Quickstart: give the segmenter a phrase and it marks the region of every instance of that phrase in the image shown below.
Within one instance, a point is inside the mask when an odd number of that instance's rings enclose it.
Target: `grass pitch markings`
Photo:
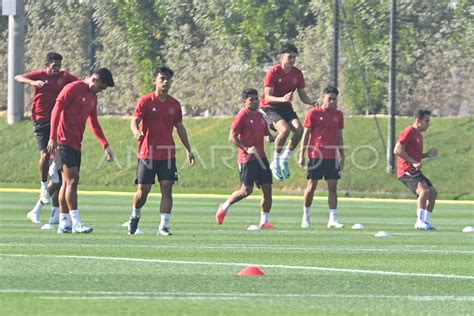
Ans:
[[[453,279],[474,280],[474,276],[466,275],[441,274],[415,273],[388,271],[354,269],[334,268],[310,266],[298,266],[282,265],[268,264],[248,263],[226,262],[189,261],[181,260],[146,259],[137,258],[115,257],[84,256],[66,255],[36,255],[14,254],[0,254],[0,257],[24,257],[33,258],[37,257],[48,258],[69,259],[90,260],[119,261],[149,263],[174,264],[191,265],[220,266],[232,266],[237,267],[254,266],[256,265],[263,268],[270,268],[290,270],[301,270],[312,271],[331,272],[350,273],[378,275],[409,277],[440,278]]]

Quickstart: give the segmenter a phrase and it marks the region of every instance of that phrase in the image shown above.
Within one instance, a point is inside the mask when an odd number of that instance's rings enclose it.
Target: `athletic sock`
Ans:
[[[159,227],[159,229],[168,228],[169,221],[170,219],[170,213],[160,213],[160,217],[161,219]]]
[[[423,221],[423,215],[424,209],[419,208],[418,210],[417,208],[417,222],[422,221]]]
[[[305,205],[303,209],[304,211],[304,215],[308,220],[310,217],[310,213],[311,207],[305,207]]]
[[[60,211],[59,207],[53,206],[52,205],[51,212],[50,221],[57,222],[59,218],[59,213]]]
[[[281,154],[275,151],[274,150],[273,161],[278,162],[279,162],[280,158],[281,158]]]
[[[42,180],[41,182],[41,187],[42,189],[46,189],[47,191],[48,187],[47,181],[43,182]]]
[[[60,213],[59,220],[59,226],[62,227],[66,227],[71,226],[71,217],[69,213]]]
[[[268,222],[269,221],[270,213],[268,212],[261,212],[260,225],[262,225]]]
[[[329,212],[329,221],[333,222],[337,222],[337,209],[330,209]]]
[[[76,224],[81,222],[79,210],[78,209],[74,210],[68,211],[73,225],[77,225]]]
[[[432,213],[426,210],[424,212],[423,221],[428,224],[429,223],[431,219]]]
[[[36,204],[32,210],[34,213],[38,214],[39,217],[41,211],[44,206],[44,205],[39,199]]]
[[[280,158],[280,159],[285,160],[286,160],[286,161],[290,159],[293,153],[293,150],[291,150],[287,148],[283,153]]]
[[[132,214],[131,216],[135,218],[137,217],[140,218],[141,216],[141,208],[137,208],[133,206],[132,209]]]
[[[221,209],[227,212],[229,209],[231,204],[230,204],[229,200],[227,200],[222,204]]]

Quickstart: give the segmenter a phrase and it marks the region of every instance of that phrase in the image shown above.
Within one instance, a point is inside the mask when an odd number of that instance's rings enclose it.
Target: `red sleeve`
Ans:
[[[137,117],[143,118],[144,116],[146,107],[145,107],[147,102],[146,101],[145,97],[141,97],[137,103],[137,105],[134,111],[134,116]]]
[[[267,87],[274,87],[275,85],[275,73],[274,68],[271,68],[267,73],[264,80],[264,86]]]
[[[29,79],[34,80],[41,80],[40,76],[43,74],[43,70],[35,70],[37,71],[32,71],[25,74],[23,75]]]
[[[97,103],[96,105],[89,115],[89,124],[93,132],[102,145],[105,150],[106,148],[110,146],[104,134],[100,124],[98,120],[97,109]]]
[[[61,114],[64,109],[69,105],[74,95],[74,90],[71,88],[75,87],[67,84],[61,91],[56,99],[56,102],[53,108],[52,114],[51,116],[50,139],[57,140],[57,131]]]
[[[177,112],[175,116],[175,126],[178,123],[182,122],[182,112],[181,105],[178,101],[177,103],[177,107],[176,105],[177,111]]]
[[[299,70],[297,83],[297,87],[295,88],[300,89],[306,88],[305,87],[305,81],[302,71]]]
[[[342,112],[339,111],[338,114],[340,118],[338,121],[339,121],[339,123],[338,128],[340,129],[344,129],[344,117],[342,113]]]
[[[398,142],[401,144],[406,144],[409,140],[411,137],[411,129],[409,128],[407,129],[405,129],[400,135]]]
[[[312,127],[313,117],[312,119],[314,111],[310,110],[307,113],[304,123],[304,127],[306,128],[310,128]]]
[[[240,133],[242,131],[243,123],[241,112],[239,112],[236,117],[235,117],[233,122],[231,126],[231,130],[235,131]]]

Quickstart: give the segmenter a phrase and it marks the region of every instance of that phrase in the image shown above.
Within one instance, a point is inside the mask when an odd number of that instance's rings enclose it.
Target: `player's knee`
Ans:
[[[246,188],[242,188],[241,192],[240,190],[241,197],[245,198],[246,197],[247,197],[252,194],[253,190],[253,188],[251,187],[244,187]]]
[[[279,130],[279,136],[282,137],[287,138],[289,136],[290,132],[290,128],[288,127],[284,127]]]
[[[435,200],[436,199],[438,194],[437,190],[433,187],[430,187],[430,198],[431,200]]]
[[[304,129],[303,128],[300,124],[294,131],[294,135],[298,137],[301,137],[303,134]]]

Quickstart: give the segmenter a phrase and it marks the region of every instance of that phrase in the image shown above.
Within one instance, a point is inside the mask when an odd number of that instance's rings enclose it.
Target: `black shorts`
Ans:
[[[80,170],[81,162],[81,151],[73,148],[69,146],[60,144],[59,146],[58,144],[58,149],[60,153],[61,159],[62,164],[65,165],[70,168],[75,167],[77,167],[79,171]]]
[[[325,180],[337,180],[341,178],[340,173],[340,169],[338,161],[334,159],[309,158],[308,163],[308,170],[307,179],[316,180],[324,179]]]
[[[49,141],[50,135],[50,121],[33,121],[33,129],[39,150],[43,150],[46,149]]]
[[[136,177],[135,184],[155,184],[155,176],[158,176],[158,181],[162,181],[166,180],[171,181],[178,181],[178,174],[176,166],[176,159],[162,160],[139,159],[137,166]]]
[[[289,106],[283,105],[285,106],[273,107],[266,107],[261,109],[265,113],[264,117],[265,119],[269,125],[278,121],[282,119],[288,122],[290,122],[293,120],[298,118],[298,117],[296,113],[291,106]]]
[[[267,158],[263,158],[260,160],[253,160],[243,164],[239,164],[241,182],[246,186],[253,186],[255,182],[259,186],[265,184],[272,184],[273,182],[272,175]]]
[[[418,187],[418,183],[423,182],[429,187],[433,187],[433,186],[429,179],[423,175],[423,173],[419,170],[411,173],[406,172],[404,176],[403,176],[398,179],[412,191],[414,195],[418,197],[418,195],[416,191]]]

